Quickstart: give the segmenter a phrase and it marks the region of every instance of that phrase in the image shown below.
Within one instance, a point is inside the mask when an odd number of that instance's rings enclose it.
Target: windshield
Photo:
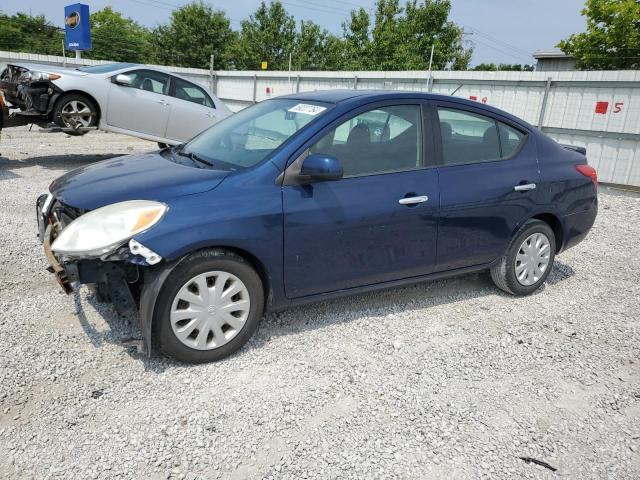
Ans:
[[[324,103],[291,99],[273,99],[256,104],[241,111],[216,124],[196,137],[175,152],[180,155],[190,156],[195,159],[205,160],[212,168],[228,170],[237,170],[252,167],[263,160],[298,131],[315,119],[323,115],[332,105]]]
[[[107,64],[91,66],[87,66],[78,68],[76,70],[89,73],[106,73],[122,69],[132,67],[137,65],[133,63],[113,63],[111,64]]]

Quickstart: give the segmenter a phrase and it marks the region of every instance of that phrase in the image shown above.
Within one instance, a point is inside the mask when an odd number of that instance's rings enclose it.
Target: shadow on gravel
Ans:
[[[59,169],[63,167],[68,167],[73,168],[120,156],[126,155],[126,153],[108,153],[104,154],[77,154],[57,155],[37,156],[19,160],[12,160],[6,157],[0,156],[0,180],[15,178],[19,176],[16,172],[23,168],[38,166],[48,169]]]
[[[497,295],[512,298],[511,296],[495,287],[488,271],[440,280],[429,281],[410,286],[357,295],[327,302],[296,307],[280,312],[269,314],[263,319],[256,336],[239,352],[261,347],[269,341],[271,337],[293,334],[325,327],[335,324],[354,321],[366,316],[379,317],[455,303],[459,301]],[[576,272],[569,266],[556,260],[547,281],[534,295],[542,293],[547,286],[559,283],[573,276]]]
[[[119,316],[109,304],[98,302],[94,293],[88,296],[87,301],[102,317],[110,328],[105,331],[98,330],[89,321],[82,305],[83,292],[76,288],[73,294],[73,299],[79,323],[94,348],[101,348],[105,343],[120,346],[132,359],[142,361],[146,372],[162,373],[169,368],[183,365],[169,358],[162,357],[153,351],[151,357],[141,351],[142,340],[139,328],[139,319],[137,314],[125,317]]]
[[[236,355],[242,355],[250,350],[262,348],[273,337],[299,333],[357,320],[363,317],[383,317],[387,315],[434,307],[492,295],[511,296],[495,288],[488,271],[441,280],[425,282],[410,286],[356,295],[326,302],[291,308],[283,311],[265,315],[256,334]],[[98,331],[88,320],[81,303],[82,293],[76,290],[74,294],[74,301],[79,322],[93,346],[99,348],[105,343],[117,345],[123,348],[132,359],[142,361],[146,372],[161,373],[173,367],[190,366],[165,357],[154,351],[150,358],[138,348],[141,343],[141,334],[137,315],[128,318],[120,317],[110,305],[97,302],[95,295],[88,296],[87,300],[103,318],[109,326],[108,331]],[[555,285],[573,276],[576,272],[569,266],[556,260],[547,281],[548,285]],[[544,291],[545,285],[540,291]]]

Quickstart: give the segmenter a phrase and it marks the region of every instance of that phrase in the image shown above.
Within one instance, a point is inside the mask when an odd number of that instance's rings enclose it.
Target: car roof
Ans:
[[[313,101],[337,104],[348,102],[361,103],[363,104],[375,101],[412,98],[426,100],[437,100],[450,102],[480,109],[490,113],[494,113],[507,118],[516,123],[529,127],[532,127],[527,122],[507,112],[491,106],[471,100],[459,97],[448,95],[414,91],[388,90],[377,89],[375,90],[336,89],[334,90],[322,90],[297,93],[283,96],[277,98],[286,98],[305,101]]]

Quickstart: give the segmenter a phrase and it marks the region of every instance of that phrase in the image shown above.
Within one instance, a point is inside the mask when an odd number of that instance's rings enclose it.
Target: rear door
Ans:
[[[107,124],[116,127],[156,137],[164,138],[170,113],[169,93],[170,83],[170,75],[152,70],[140,69],[126,72],[121,72],[131,77],[132,82],[130,86],[111,83],[109,93],[108,106],[106,114]]]
[[[172,77],[172,84],[169,102],[171,106],[169,119],[165,138],[181,142],[186,142],[202,131],[208,128],[220,120],[216,106],[207,92],[199,86],[192,83],[176,77]]]
[[[437,170],[424,164],[424,159],[433,160],[432,144],[425,140],[422,105],[416,101],[402,104],[383,104],[362,109],[335,122],[329,131],[311,145],[309,153],[333,155],[341,161],[345,173],[342,179],[335,181],[321,181],[305,185],[283,186],[285,291],[288,297],[295,298],[427,274],[434,269],[438,207]]]
[[[536,187],[540,180],[535,141],[523,128],[502,117],[495,116],[481,109],[450,102],[438,101],[432,103],[432,116],[439,159],[440,215],[436,272],[493,262],[506,249],[516,226],[529,216],[537,202],[538,194]]]

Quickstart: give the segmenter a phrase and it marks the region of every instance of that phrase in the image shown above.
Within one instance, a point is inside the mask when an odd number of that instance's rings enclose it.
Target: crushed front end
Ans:
[[[47,127],[49,117],[57,100],[63,92],[53,82],[59,75],[34,71],[22,66],[9,64],[0,74],[0,90],[3,94],[8,109],[12,110],[11,115],[5,120],[5,127],[16,126],[32,123]]]
[[[143,269],[159,263],[162,258],[133,239],[126,240],[112,250],[101,255],[89,254],[62,254],[55,252],[53,247],[56,240],[73,221],[88,213],[87,211],[67,205],[50,194],[44,194],[37,199],[36,208],[38,227],[38,235],[43,244],[44,252],[50,265],[48,269],[54,276],[58,283],[67,294],[74,291],[74,283],[87,285],[96,293],[98,301],[112,303],[119,314],[130,314],[138,309],[144,274]]]

